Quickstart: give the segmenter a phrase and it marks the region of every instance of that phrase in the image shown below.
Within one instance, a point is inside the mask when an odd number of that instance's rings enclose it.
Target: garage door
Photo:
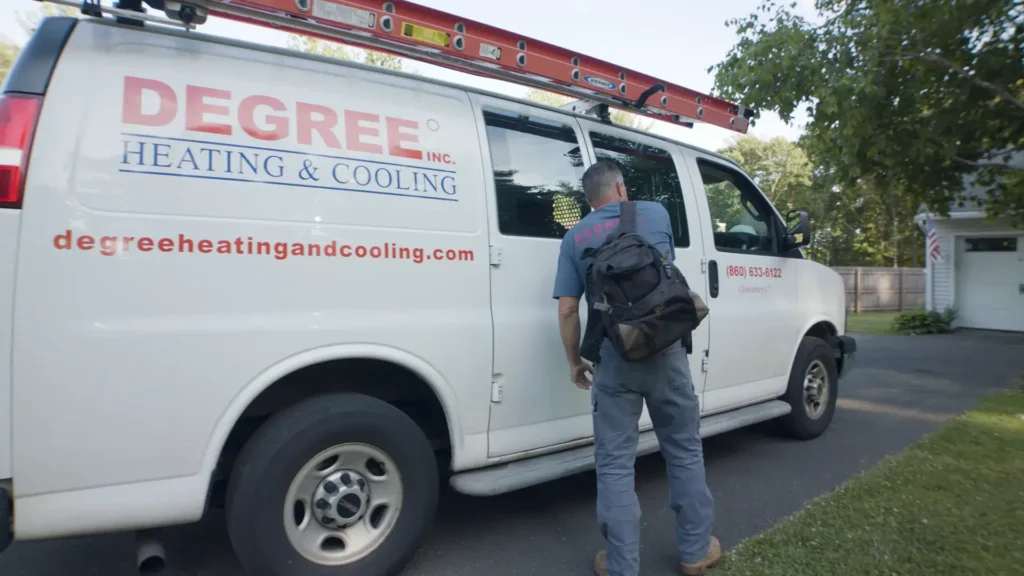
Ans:
[[[1024,237],[1016,236],[1000,237],[967,237],[958,242],[957,300],[959,308],[959,325],[964,327],[999,330],[1024,331]]]

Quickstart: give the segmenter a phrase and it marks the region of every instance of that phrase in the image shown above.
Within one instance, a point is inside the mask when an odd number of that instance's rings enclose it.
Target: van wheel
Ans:
[[[797,352],[786,393],[783,399],[793,408],[789,414],[781,418],[781,424],[790,435],[803,440],[813,439],[823,434],[830,424],[833,417],[838,393],[838,373],[832,350],[826,342],[818,338],[804,336]]]
[[[4,489],[0,489],[0,553],[8,548],[13,541],[13,535],[11,530],[12,516],[13,512],[11,498]]]
[[[364,395],[343,393],[314,397],[272,416],[251,438],[238,456],[227,491],[226,516],[230,540],[248,576],[389,576],[398,573],[413,556],[433,522],[438,496],[438,467],[429,442],[416,423],[403,412],[384,402]]]

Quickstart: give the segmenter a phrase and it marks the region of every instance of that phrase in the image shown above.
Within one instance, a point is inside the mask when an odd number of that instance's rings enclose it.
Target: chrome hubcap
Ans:
[[[805,375],[803,400],[805,411],[810,418],[815,420],[821,417],[825,410],[829,399],[829,389],[828,374],[823,363],[819,360],[814,360],[809,366]]]
[[[389,535],[401,511],[403,492],[402,482],[397,466],[388,455],[373,446],[352,443],[337,445],[322,452],[307,462],[295,477],[289,487],[284,505],[284,525],[286,534],[293,547],[308,560],[323,565],[337,566],[357,561],[374,551]]]
[[[345,469],[332,473],[321,481],[313,495],[314,517],[326,528],[345,528],[356,523],[364,517],[370,499],[369,486],[365,478],[356,471]]]

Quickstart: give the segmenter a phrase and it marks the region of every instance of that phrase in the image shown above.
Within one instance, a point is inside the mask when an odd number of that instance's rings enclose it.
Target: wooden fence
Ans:
[[[844,281],[846,294],[847,310],[855,313],[869,311],[901,311],[925,308],[925,273],[923,268],[846,267],[832,268],[841,275]]]

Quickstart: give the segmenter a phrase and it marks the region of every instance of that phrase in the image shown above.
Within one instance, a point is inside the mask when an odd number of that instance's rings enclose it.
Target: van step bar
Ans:
[[[458,492],[473,496],[491,496],[509,492],[583,472],[595,468],[594,449],[592,443],[578,448],[496,466],[452,475],[450,485]],[[791,412],[791,406],[779,399],[723,413],[701,419],[700,434],[702,439],[786,415]],[[638,457],[659,451],[659,446],[655,433],[651,430],[640,434],[637,452]]]

